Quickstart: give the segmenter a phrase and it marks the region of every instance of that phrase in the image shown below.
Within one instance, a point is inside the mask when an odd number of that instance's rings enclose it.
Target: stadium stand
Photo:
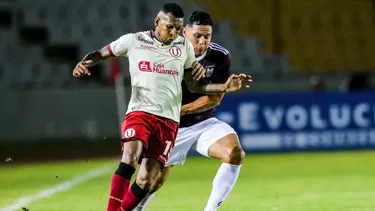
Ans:
[[[214,41],[228,48],[232,54],[234,72],[248,72],[254,74],[285,73],[292,69],[304,71],[355,69],[375,68],[374,52],[375,42],[373,38],[375,34],[372,6],[372,1],[358,0],[343,1],[335,0],[298,1],[286,0],[279,1],[267,0],[239,0],[235,3],[223,0],[177,0],[185,9],[187,14],[196,9],[203,9],[211,13],[216,22],[214,29]],[[3,0],[0,4],[0,50],[7,53],[0,55],[0,89],[49,88],[81,87],[79,83],[71,79],[70,72],[74,65],[85,53],[102,46],[125,33],[152,28],[152,21],[158,8],[167,0],[133,0],[125,1],[111,0],[103,1],[93,0],[71,1],[27,0],[7,1]],[[97,67],[99,77],[109,76],[110,63],[104,63]],[[126,67],[127,61],[121,59],[121,67]],[[102,86],[94,83],[90,86]],[[129,73],[125,70],[125,76]]]
[[[290,65],[293,69],[317,71],[318,70],[347,70],[375,68],[375,62],[374,58],[375,54],[373,50],[375,46],[374,39],[375,35],[374,24],[373,1],[361,0],[350,0],[346,1],[336,0],[327,1],[323,0],[310,1],[306,0],[297,1],[291,0],[283,0],[279,1],[269,0],[247,0],[232,2],[234,1],[216,0],[197,0],[193,2],[199,2],[218,20],[229,20],[236,24],[235,30],[237,35],[242,36],[261,38],[265,52],[272,54],[283,52],[289,57]]]
[[[74,65],[85,53],[102,46],[122,35],[124,33],[152,28],[152,21],[157,10],[166,1],[160,0],[151,0],[139,1],[135,0],[123,1],[112,0],[102,1],[56,1],[40,0],[36,1],[28,0],[19,0],[17,1],[9,1],[1,6],[0,15],[2,21],[0,31],[1,39],[0,47],[3,52],[8,52],[0,56],[0,71],[4,76],[0,78],[1,89],[10,88],[16,89],[31,88],[63,88],[69,86],[80,86],[70,78],[70,72]],[[214,40],[229,49],[233,55],[233,70],[252,73],[284,72],[288,71],[287,58],[283,55],[268,54],[263,52],[263,40],[267,40],[260,37],[237,37],[231,23],[227,21],[216,24]],[[196,4],[180,0],[176,2],[184,6],[187,14],[196,9],[203,9]],[[97,68],[105,71],[104,75],[109,74],[109,64],[105,63]],[[127,60],[121,60],[122,67],[127,65]]]

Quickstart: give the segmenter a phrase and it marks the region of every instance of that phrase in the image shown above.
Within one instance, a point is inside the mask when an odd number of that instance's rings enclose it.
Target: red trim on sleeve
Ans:
[[[107,46],[107,48],[111,56],[115,57],[115,56],[109,43]]]

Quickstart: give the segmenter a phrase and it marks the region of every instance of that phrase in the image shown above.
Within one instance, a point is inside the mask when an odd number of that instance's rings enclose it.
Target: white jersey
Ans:
[[[169,45],[165,45],[153,38],[152,31],[146,31],[142,32],[125,34],[108,45],[109,52],[115,56],[127,56],[129,59],[129,69],[131,77],[132,92],[128,108],[127,113],[134,111],[142,111],[170,119],[176,122],[180,122],[180,111],[182,100],[182,92],[181,83],[183,79],[184,70],[192,67],[192,63],[196,60],[192,44],[183,37],[180,36]]]

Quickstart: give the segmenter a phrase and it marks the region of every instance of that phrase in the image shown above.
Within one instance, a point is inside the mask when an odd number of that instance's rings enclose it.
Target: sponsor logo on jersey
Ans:
[[[181,42],[176,42],[172,44],[174,45],[184,45],[186,43],[183,41],[179,41]]]
[[[141,61],[138,63],[138,67],[140,71],[145,72],[151,72],[159,74],[164,74],[176,76],[179,76],[180,73],[176,70],[166,69],[164,64],[156,62],[151,65],[152,64],[148,61]]]
[[[140,36],[138,36],[137,39],[139,41],[150,45],[154,45],[154,42],[149,40],[147,40]]]
[[[153,71],[154,73],[165,74],[177,76],[179,75],[179,72],[175,70],[165,69],[165,68],[164,64],[155,62],[153,65]]]
[[[169,50],[170,55],[176,58],[180,57],[182,53],[181,54],[181,50],[180,48],[176,46],[172,46]]]
[[[157,51],[159,49],[153,46],[145,45],[141,45],[141,47],[146,49],[149,50],[153,50]]]
[[[140,71],[147,72],[152,72],[151,65],[149,61],[141,61],[138,63],[138,67]]]
[[[206,77],[211,77],[213,73],[215,65],[207,65],[206,67],[205,65],[206,73]]]

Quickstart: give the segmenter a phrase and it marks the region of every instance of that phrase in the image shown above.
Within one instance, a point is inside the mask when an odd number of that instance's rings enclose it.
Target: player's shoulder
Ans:
[[[136,39],[136,33],[124,33],[126,34],[122,34],[117,40],[117,42],[124,43],[134,43],[134,42]]]
[[[193,49],[193,45],[184,37],[179,35],[171,44],[171,45],[179,48],[180,49],[184,49],[183,51],[189,52],[191,48],[192,49]]]
[[[146,37],[152,37],[151,31],[149,30],[147,31],[140,31],[133,33],[137,36]]]
[[[183,46],[187,46],[189,43],[186,38],[180,35],[172,42],[172,46],[173,45],[179,46],[177,45]]]
[[[219,56],[225,57],[230,56],[230,51],[228,50],[224,47],[214,42],[211,42],[209,46],[209,48],[212,54],[213,53],[214,53],[218,55]]]
[[[152,40],[152,32],[150,31],[141,31],[134,33],[134,35],[135,39],[139,41],[148,43],[149,44],[153,44],[154,42]]]

